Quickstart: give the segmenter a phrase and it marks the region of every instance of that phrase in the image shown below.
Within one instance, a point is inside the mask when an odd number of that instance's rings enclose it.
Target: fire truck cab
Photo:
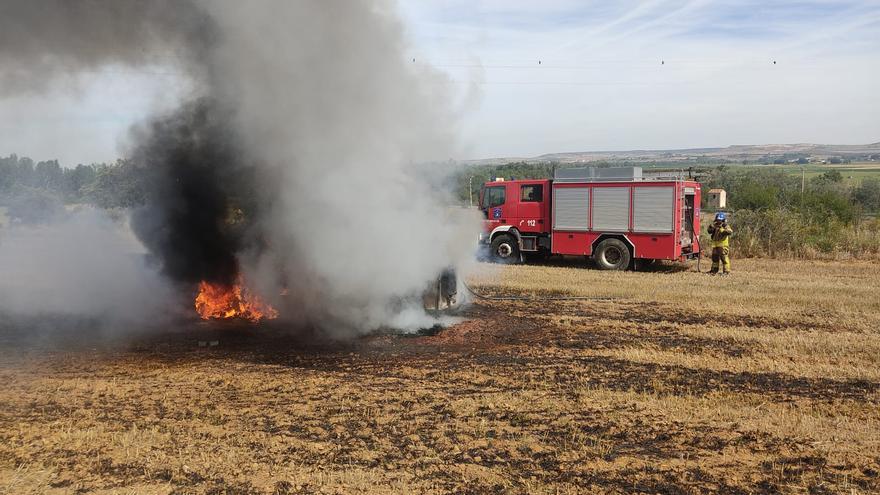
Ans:
[[[557,169],[553,179],[511,180],[496,179],[483,185],[480,195],[480,207],[485,216],[484,229],[479,239],[494,260],[504,263],[516,263],[524,260],[524,254],[590,256],[600,268],[622,270],[634,266],[634,260],[685,260],[699,256],[699,227],[700,183],[680,176],[643,176],[641,167],[609,168],[589,168]]]

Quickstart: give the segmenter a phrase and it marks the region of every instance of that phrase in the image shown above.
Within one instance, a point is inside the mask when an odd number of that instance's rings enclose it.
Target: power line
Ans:
[[[693,68],[721,68],[733,66],[776,66],[779,62],[772,58],[765,60],[754,59],[744,60],[720,60],[710,61],[706,60],[672,59],[661,58],[653,60],[634,60],[630,59],[610,60],[581,60],[574,64],[549,64],[542,60],[537,60],[532,63],[483,63],[465,62],[461,63],[449,62],[434,62],[413,58],[412,63],[438,68],[486,69],[501,70],[505,69],[516,70],[592,70],[606,66],[623,67],[654,68],[662,66]],[[821,66],[813,64],[807,65],[797,64],[792,67],[809,68],[817,68]]]
[[[571,86],[656,86],[660,85],[667,86],[688,84],[691,82],[683,81],[671,82],[667,81],[659,82],[635,82],[631,81],[609,82],[591,82],[569,81],[469,81],[452,79],[451,82],[455,84],[488,86],[489,85],[531,85],[538,86],[542,85]]]

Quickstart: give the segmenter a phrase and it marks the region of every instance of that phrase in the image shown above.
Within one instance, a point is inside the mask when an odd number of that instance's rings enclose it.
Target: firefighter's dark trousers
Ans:
[[[724,273],[730,273],[730,268],[729,247],[714,247],[712,250],[712,264],[710,273],[719,273],[719,266],[721,267]]]

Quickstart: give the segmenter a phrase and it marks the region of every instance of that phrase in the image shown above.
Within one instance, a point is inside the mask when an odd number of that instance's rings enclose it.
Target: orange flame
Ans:
[[[202,319],[227,319],[238,318],[256,322],[264,318],[269,319],[277,318],[278,312],[271,306],[263,301],[257,296],[249,292],[239,279],[235,285],[214,284],[204,281],[199,283],[199,292],[195,299],[195,308]]]

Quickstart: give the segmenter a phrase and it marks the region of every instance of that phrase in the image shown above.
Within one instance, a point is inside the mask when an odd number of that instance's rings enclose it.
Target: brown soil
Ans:
[[[432,336],[377,335],[346,343],[323,341],[306,331],[274,326],[185,324],[182,329],[119,342],[88,334],[49,334],[37,340],[23,327],[6,328],[0,357],[0,493],[751,493],[880,493],[880,382],[864,378],[828,378],[769,370],[739,371],[713,364],[711,356],[742,361],[775,352],[772,348],[725,334],[728,326],[753,327],[762,334],[779,331],[830,332],[834,329],[756,315],[754,322],[684,310],[670,303],[650,308],[623,298],[615,301],[482,301],[466,310],[467,320]],[[710,356],[705,366],[619,357],[638,348],[692,357]],[[199,347],[199,341],[219,340],[217,347]]]

